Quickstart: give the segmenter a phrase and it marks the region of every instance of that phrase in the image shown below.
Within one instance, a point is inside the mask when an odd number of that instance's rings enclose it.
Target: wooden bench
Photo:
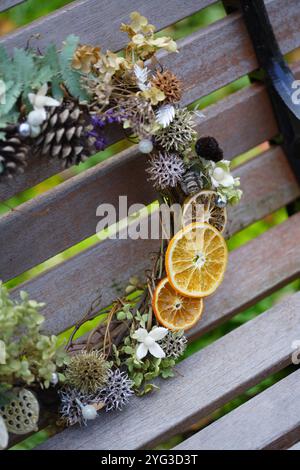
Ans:
[[[174,379],[160,383],[161,392],[142,398],[134,398],[131,406],[121,413],[104,413],[88,427],[68,429],[52,437],[40,449],[128,449],[153,448],[170,437],[188,430],[198,422],[274,373],[284,369],[292,363],[292,342],[300,339],[300,292],[283,299],[269,310],[192,355],[177,366],[178,373]],[[145,176],[145,160],[133,146],[23,203],[0,218],[0,278],[6,282],[40,264],[95,234],[97,206],[103,202],[117,205],[119,195],[128,195],[128,203],[151,203],[156,197]],[[34,277],[13,290],[15,297],[21,289],[27,290],[33,298],[47,303],[44,313],[46,317],[45,332],[57,334],[71,327],[80,317],[101,287],[103,307],[108,305],[128,282],[129,275],[142,273],[150,266],[147,254],[158,247],[156,240],[115,240],[105,239]],[[300,258],[299,242],[300,214],[295,213],[282,223],[230,253],[229,265],[224,282],[216,294],[207,300],[204,317],[188,336],[191,341],[214,329],[299,276]],[[122,2],[115,0],[81,0],[75,1],[26,27],[0,38],[0,43],[10,48],[24,46],[31,35],[41,33],[40,48],[52,41],[60,43],[69,32],[80,35],[82,41],[119,51],[124,45],[124,34],[117,32],[120,22],[126,20],[131,11],[138,10],[161,29],[213,4],[214,0],[170,0],[161,4],[161,0],[129,0]],[[176,449],[240,449],[288,448],[300,441],[300,371],[295,371],[246,403],[183,441]],[[258,69],[256,57],[240,12],[233,13],[179,41],[179,55],[162,55],[161,62],[183,79],[185,84],[184,104],[188,104]],[[261,83],[253,83],[205,108],[205,119],[198,118],[197,130],[200,135],[214,135],[224,148],[225,159],[231,159],[273,139],[279,132],[266,89]],[[241,204],[231,209],[229,215],[228,237],[294,201],[300,196],[300,189],[280,146],[270,145],[267,149],[236,168],[244,193]],[[266,5],[282,51],[287,54],[300,46],[299,0],[267,0]],[[57,162],[35,159],[30,164],[25,173],[11,182],[0,184],[0,200],[4,201],[60,172]],[[3,0],[0,11],[22,2],[17,0]],[[293,71],[300,76],[300,63],[292,62]],[[110,137],[113,144],[122,136],[114,134]]]

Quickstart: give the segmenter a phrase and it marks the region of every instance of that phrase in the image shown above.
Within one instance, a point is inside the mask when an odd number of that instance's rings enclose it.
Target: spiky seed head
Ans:
[[[88,352],[84,351],[71,358],[69,363],[65,372],[66,382],[68,385],[86,394],[94,393],[99,389],[103,387],[106,382],[108,375],[109,364],[104,358],[99,351],[94,351]]]
[[[67,387],[58,392],[60,397],[61,404],[60,405],[60,414],[62,423],[68,426],[72,426],[76,424],[82,425],[86,425],[86,421],[82,412],[82,408],[90,403],[95,401],[93,396],[81,392],[75,389]]]
[[[183,354],[186,348],[187,343],[187,339],[186,338],[183,334],[183,332],[176,332],[174,333],[170,331],[159,343],[168,358],[177,359]]]
[[[152,183],[155,188],[159,190],[163,190],[169,187],[174,187],[180,182],[183,175],[185,171],[185,166],[183,161],[178,155],[164,152],[160,152],[156,155],[150,159],[149,165],[146,171],[149,175],[148,180]]]
[[[167,101],[172,102],[176,102],[180,101],[182,94],[182,84],[181,80],[179,80],[175,74],[168,70],[162,71],[164,72],[157,71],[151,80],[152,85],[161,90],[165,94]]]
[[[99,396],[100,401],[105,403],[105,407],[106,411],[121,410],[126,405],[127,405],[130,398],[134,393],[132,389],[133,383],[125,372],[121,372],[120,369],[113,370],[109,371],[107,383],[100,393]]]
[[[193,127],[194,127],[193,117],[193,113],[185,108],[179,108],[175,110],[174,117],[168,126],[159,130],[155,136],[155,140],[157,144],[167,151],[184,152],[192,143],[195,139],[197,134]]]

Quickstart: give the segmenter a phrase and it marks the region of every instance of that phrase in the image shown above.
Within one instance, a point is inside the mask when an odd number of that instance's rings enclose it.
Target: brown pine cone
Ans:
[[[0,179],[2,176],[6,176],[11,179],[16,173],[24,173],[24,168],[27,164],[29,153],[29,147],[26,140],[22,138],[19,134],[18,127],[13,125],[14,126],[9,126],[3,130],[5,134],[5,140],[0,140]]]
[[[36,140],[35,150],[43,155],[62,160],[64,168],[73,165],[85,160],[95,152],[93,148],[91,140],[88,136],[89,127],[87,122],[88,116],[83,108],[75,101],[68,99],[62,103],[59,107],[51,108],[48,113],[48,117],[43,126],[41,134]]]

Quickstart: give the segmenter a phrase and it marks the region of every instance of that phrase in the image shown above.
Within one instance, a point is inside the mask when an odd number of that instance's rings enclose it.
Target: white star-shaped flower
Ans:
[[[47,96],[46,95],[48,90],[48,86],[46,82],[35,95],[34,93],[28,93],[28,98],[34,109],[41,109],[45,107],[56,107],[60,105],[60,102],[51,97]]]
[[[60,102],[51,97],[46,96],[48,89],[48,85],[44,84],[36,94],[32,93],[28,93],[28,98],[34,109],[34,110],[29,113],[28,118],[28,122],[30,125],[35,127],[40,125],[46,120],[47,116],[46,112],[45,107],[56,107],[60,105]]]
[[[136,356],[138,360],[143,359],[150,351],[150,354],[157,358],[165,358],[165,353],[162,348],[158,345],[156,341],[163,339],[168,333],[168,329],[161,327],[155,327],[149,332],[143,328],[137,329],[133,335],[133,338],[137,340],[140,344],[138,346],[136,352]]]

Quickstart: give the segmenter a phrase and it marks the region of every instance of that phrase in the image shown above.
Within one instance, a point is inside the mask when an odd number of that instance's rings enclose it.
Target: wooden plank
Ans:
[[[300,292],[279,303],[270,310],[226,335],[209,346],[180,363],[176,368],[177,375],[167,383],[157,382],[161,387],[159,393],[143,398],[134,398],[130,406],[120,413],[103,413],[100,418],[85,428],[71,428],[57,435],[37,449],[95,449],[123,449],[152,448],[160,442],[186,429],[221,406],[258,383],[269,375],[291,363],[291,344],[300,334],[299,310],[300,306]]]
[[[13,291],[16,298],[21,288],[27,290],[33,299],[46,302],[46,306],[43,312],[46,317],[44,329],[47,333],[56,334],[69,328],[79,319],[95,297],[102,292],[102,306],[109,305],[112,300],[121,294],[131,274],[142,275],[152,265],[148,255],[158,249],[158,242],[154,240],[107,240],[101,243],[31,280]],[[230,253],[228,266],[224,281],[215,295],[205,300],[205,312],[202,319],[189,333],[190,339],[194,339],[218,326],[238,312],[250,306],[299,275],[300,257],[294,242],[300,229],[300,216],[296,215],[283,224],[267,232],[250,243]],[[283,254],[275,257],[274,253]]]
[[[133,11],[138,11],[147,17],[151,23],[155,24],[158,30],[180,20],[213,3],[216,0],[172,0],[164,4],[163,16],[161,12],[161,2],[157,0],[146,1],[142,0],[126,0],[126,2],[117,0],[95,0],[79,0],[67,5],[19,30],[1,38],[0,43],[4,44],[10,48],[15,47],[23,47],[32,35],[42,34],[38,44],[41,50],[48,46],[49,42],[54,42],[59,46],[69,33],[79,35],[83,43],[100,44],[103,49],[119,50],[124,47],[126,40],[126,34],[120,32],[119,28],[122,22],[129,23],[129,14]]]
[[[239,14],[234,14],[196,33],[180,42],[181,53],[162,56],[161,61],[164,66],[168,66],[184,80],[186,91],[182,103],[186,104],[201,96],[206,95],[212,91],[257,68],[256,58],[242,20]],[[282,47],[285,52],[300,45],[298,30],[300,19],[297,10],[297,0],[288,0],[287,14],[283,15],[280,0],[273,0],[267,4]],[[12,182],[0,183],[0,200],[6,199],[14,194],[34,185],[46,178],[60,171],[58,162],[48,162],[43,159],[33,159],[26,171],[25,175],[19,176]],[[235,155],[240,151],[245,151],[261,142],[262,133],[266,139],[273,136],[269,131],[274,129],[274,117],[269,118],[262,113],[257,112],[260,126],[250,132],[251,124],[246,127],[249,135],[243,136],[243,129],[233,132],[231,128],[227,135],[231,136],[228,143],[241,142],[237,147],[230,147],[230,154]],[[224,126],[223,130],[218,128],[218,120],[215,116],[211,121],[210,134],[214,132],[214,121],[216,125],[216,134],[220,132],[222,137],[228,127]],[[238,116],[230,109],[226,110],[227,123],[233,122],[230,118]],[[243,122],[247,119],[247,112],[245,112]],[[229,100],[224,103],[230,106],[231,101]],[[232,55],[232,50],[238,51]],[[146,3],[152,6],[153,2]],[[264,123],[262,117],[266,117]],[[269,104],[267,110],[269,115]],[[255,100],[259,103],[259,99]]]
[[[216,104],[212,105],[205,109],[205,119],[195,116],[196,129],[199,135],[214,135],[221,144],[224,150],[224,156],[228,159],[240,154],[273,137],[279,132],[265,88],[261,85],[256,84],[249,87],[227,97]],[[25,173],[16,177],[11,181],[6,180],[0,181],[0,200],[6,200],[21,191],[33,186],[48,177],[61,171],[60,162],[37,157],[31,159]],[[117,142],[120,138],[120,129],[107,129],[108,133],[108,140],[110,144]],[[138,154],[135,146],[129,151],[135,153],[137,160],[141,158]],[[238,132],[232,132],[232,129],[238,129]],[[232,126],[227,126],[229,121]]]
[[[300,369],[228,414],[194,435],[177,446],[174,450],[182,451],[187,450],[240,450],[285,449],[294,442],[300,435],[300,390],[299,385]]]
[[[291,450],[300,450],[300,442],[297,443],[288,449]]]
[[[232,316],[246,306],[252,305],[261,298],[277,289],[286,282],[299,276],[300,254],[295,248],[294,241],[300,229],[300,213],[285,223],[269,231],[254,241],[230,254],[229,263],[224,282],[215,295],[207,299],[205,303],[205,314],[199,324],[188,333],[189,340],[192,340],[217,326]],[[98,261],[95,267],[90,264],[81,267],[88,273],[94,272],[93,278],[87,280],[88,284],[80,292],[80,282],[75,284],[71,292],[65,292],[64,298],[68,298],[74,292],[78,292],[78,298],[72,298],[73,306],[71,306],[67,316],[73,321],[78,309],[78,319],[84,308],[83,304],[81,313],[78,308],[83,300],[84,296],[90,295],[90,299],[86,298],[86,302],[95,297],[95,291],[89,291],[93,279],[98,279],[99,265],[106,269],[101,262],[103,258],[99,259],[99,255],[95,251],[92,258]],[[60,305],[53,305],[54,299],[50,301],[53,309],[51,316],[47,307],[47,318],[45,327],[48,333],[58,332],[66,328],[65,322],[65,312],[61,313],[65,303],[62,299]],[[111,251],[116,259],[121,259],[121,269],[123,273],[123,254],[125,250],[119,251],[118,245]],[[37,290],[37,294],[45,285],[53,288],[51,279],[48,278]],[[104,286],[103,293],[108,294],[102,274],[100,284]],[[279,253],[285,247],[284,256],[274,257],[274,253]],[[134,255],[138,265],[140,256],[139,249]],[[69,272],[64,277],[64,285],[68,285]],[[255,257],[249,256],[249,252],[255,253]],[[227,300],[229,291],[231,292],[230,301]],[[140,266],[134,265],[135,273]],[[142,255],[145,260],[145,246]],[[94,287],[95,290],[99,284],[99,280]],[[153,249],[157,249],[157,245],[153,244]],[[126,252],[131,259],[131,252]],[[60,282],[60,275],[58,277],[56,281]],[[239,289],[235,289],[236,285],[239,285]],[[242,268],[237,270],[237,266]],[[264,269],[261,273],[262,265]],[[264,282],[260,282],[263,277]],[[120,293],[116,291],[116,295]]]
[[[15,6],[25,2],[27,0],[1,0],[0,8],[0,12],[2,12],[11,8]]]
[[[113,158],[69,180],[50,191],[20,206],[0,219],[0,246],[6,246],[1,255],[0,277],[5,281],[12,278],[95,233],[97,224],[96,209],[100,204],[109,203],[118,208],[119,195],[128,195],[128,205],[135,203],[147,204],[155,199],[155,194],[149,183],[146,182],[144,169],[146,160],[145,156],[138,158],[130,152],[126,151]],[[256,211],[259,215],[256,220],[294,200],[299,194],[299,188],[279,146],[234,171],[240,176],[244,193],[243,202],[234,209],[228,226],[231,233],[246,225]],[[272,174],[272,178],[265,178],[266,174]]]

